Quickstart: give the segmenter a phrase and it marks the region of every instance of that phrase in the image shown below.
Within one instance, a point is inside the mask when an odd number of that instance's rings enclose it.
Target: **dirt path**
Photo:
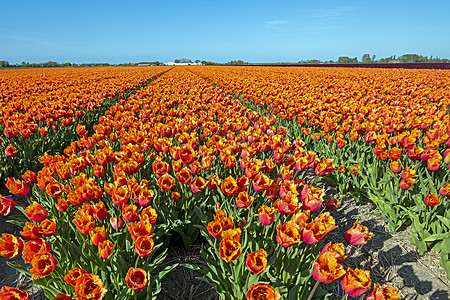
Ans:
[[[327,236],[328,241],[345,243],[348,257],[344,263],[345,267],[358,268],[370,270],[372,281],[384,286],[392,286],[398,288],[403,299],[414,299],[418,300],[433,299],[445,300],[450,299],[450,283],[444,270],[439,264],[439,255],[432,250],[421,257],[415,246],[410,245],[411,231],[410,227],[393,235],[389,231],[387,225],[383,219],[372,214],[376,209],[372,203],[358,203],[353,199],[341,199],[342,203],[340,208],[332,212],[333,218],[341,225]],[[345,231],[349,229],[357,219],[373,233],[372,239],[362,246],[351,246],[346,243],[344,236]],[[336,285],[334,291],[336,299],[340,299],[344,293],[340,285]],[[333,189],[328,189],[327,196],[333,193]]]

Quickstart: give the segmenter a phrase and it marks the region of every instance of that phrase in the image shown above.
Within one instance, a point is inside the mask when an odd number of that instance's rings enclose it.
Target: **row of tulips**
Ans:
[[[300,138],[291,139],[287,127],[277,126],[277,117],[266,117],[246,107],[230,93],[212,86],[202,78],[181,68],[175,68],[106,111],[95,126],[93,135],[79,129],[80,137],[64,150],[64,155],[45,155],[39,159],[44,166],[39,172],[26,171],[20,179],[9,178],[6,185],[13,195],[29,197],[29,184],[33,184],[34,200],[26,207],[16,206],[24,215],[11,217],[11,221],[22,226],[21,238],[4,233],[0,241],[0,255],[11,258],[20,255],[32,266],[30,270],[11,264],[43,286],[47,296],[53,299],[131,299],[151,299],[161,290],[161,280],[175,265],[167,266],[162,263],[170,240],[180,238],[188,248],[195,241],[198,234],[204,235],[208,243],[201,253],[207,263],[205,268],[193,265],[183,265],[204,273],[207,280],[224,299],[323,299],[329,297],[335,281],[341,277],[340,284],[348,295],[356,297],[366,294],[368,299],[399,299],[398,290],[373,284],[368,271],[345,268],[344,244],[322,244],[326,235],[339,226],[326,210],[337,208],[340,202],[332,197],[325,202],[324,191],[305,181],[305,173],[312,169],[320,177],[336,172],[333,160],[319,157],[316,152],[306,150]],[[346,233],[346,241],[352,245],[364,245],[371,237],[371,233],[357,222]],[[0,213],[7,214],[15,205],[11,198],[2,196]],[[3,287],[1,295],[20,294],[15,289]]]
[[[60,153],[73,140],[84,124],[87,131],[92,131],[90,124],[95,124],[107,108],[114,104],[120,99],[127,96],[128,91],[134,89],[168,69],[167,67],[143,68],[120,68],[45,69],[17,70],[4,70],[0,72],[1,85],[0,90],[0,184],[4,184],[7,177],[17,177],[29,168],[35,171],[41,166],[35,161],[46,152],[53,153]]]
[[[290,68],[216,67],[212,68],[191,68],[192,71],[235,95],[242,103],[262,116],[276,119],[278,124],[288,127],[293,136],[302,138],[307,146],[319,154],[333,159],[339,170],[321,179],[337,187],[342,194],[360,199],[369,198],[378,208],[393,233],[410,223],[413,233],[411,241],[423,253],[433,247],[441,256],[441,264],[450,276],[450,182],[450,155],[449,72],[444,70],[406,70],[326,68]]]

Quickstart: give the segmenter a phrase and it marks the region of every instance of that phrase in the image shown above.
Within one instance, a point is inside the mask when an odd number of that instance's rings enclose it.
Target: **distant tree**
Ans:
[[[200,63],[200,60],[198,59],[196,60],[195,61],[196,64]]]
[[[174,63],[180,63],[180,59],[176,59],[175,58]]]
[[[5,68],[10,66],[9,62],[7,61],[0,61],[0,68]]]
[[[225,64],[230,65],[246,65],[249,63],[241,60],[237,60],[235,61],[233,60]]]
[[[193,62],[191,60],[186,58],[183,58],[179,60],[181,64],[182,63],[185,63],[188,64]]]
[[[357,57],[352,58],[344,56],[340,56],[342,57],[339,57],[337,63],[343,64],[350,63],[357,63],[358,61]]]
[[[370,54],[364,54],[362,57],[362,62],[365,63],[371,62],[371,59]]]
[[[372,55],[372,62],[375,62],[376,58],[376,55]]]

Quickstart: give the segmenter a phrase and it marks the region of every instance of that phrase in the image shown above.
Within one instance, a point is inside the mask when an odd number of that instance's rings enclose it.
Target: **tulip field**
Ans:
[[[444,70],[229,66],[170,66],[8,70],[0,70],[0,179],[5,188],[0,196],[0,213],[21,229],[19,234],[1,233],[0,255],[9,259],[20,257],[25,264],[8,263],[42,288],[49,299],[156,299],[161,291],[161,282],[178,266],[199,272],[223,300],[332,299],[333,288],[339,284],[348,299],[401,299],[396,287],[383,286],[372,280],[370,270],[346,267],[347,247],[363,248],[375,233],[357,221],[345,230],[345,243],[323,242],[330,232],[342,226],[329,214],[348,198],[372,202],[392,234],[409,227],[412,232],[411,242],[421,254],[434,250],[440,257],[440,264],[450,277],[450,71]],[[186,249],[197,243],[203,243],[201,254],[205,265],[163,263],[174,240],[180,241]],[[2,286],[0,299],[30,299],[28,292],[14,287]],[[339,193],[339,197],[325,197],[324,186],[333,186]]]

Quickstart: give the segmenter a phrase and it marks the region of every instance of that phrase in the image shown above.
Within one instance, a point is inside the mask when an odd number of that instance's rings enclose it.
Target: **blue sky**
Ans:
[[[410,53],[450,58],[450,1],[397,1],[393,0],[359,1],[320,0],[316,1],[187,1],[113,1],[94,0],[18,1],[3,1],[0,22],[0,60],[7,60],[11,63],[56,61],[61,62],[107,62],[112,63],[150,61],[172,61],[177,58],[185,58],[221,62],[240,59],[251,62],[295,62],[308,59],[337,60],[339,56],[358,57],[359,61],[365,52],[379,58]]]

